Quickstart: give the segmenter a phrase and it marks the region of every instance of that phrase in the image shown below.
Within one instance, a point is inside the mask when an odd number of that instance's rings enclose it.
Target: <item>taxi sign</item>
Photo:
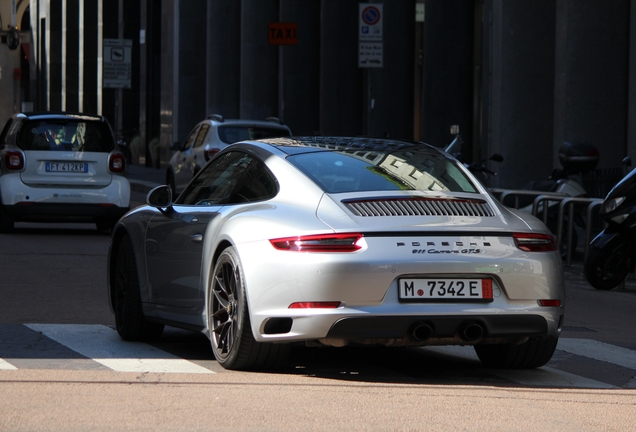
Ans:
[[[298,27],[297,23],[283,22],[277,22],[268,24],[268,39],[270,45],[297,45],[298,41]]]

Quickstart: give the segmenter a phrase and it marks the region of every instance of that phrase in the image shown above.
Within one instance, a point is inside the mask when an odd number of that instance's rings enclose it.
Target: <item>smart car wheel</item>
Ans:
[[[14,225],[14,221],[12,216],[2,208],[1,204],[0,207],[0,232],[3,233],[8,233],[12,231],[13,231]]]
[[[540,367],[546,364],[551,358],[557,346],[558,338],[554,337],[549,337],[545,338],[537,339],[532,338],[521,344],[493,344],[475,345],[474,348],[478,357],[483,364],[488,367],[511,369],[527,369]]]
[[[286,347],[280,344],[260,343],[255,341],[251,329],[248,306],[245,291],[245,283],[239,257],[233,247],[228,247],[220,255],[214,268],[212,280],[208,296],[208,325],[212,349],[219,364],[225,368],[237,370],[255,370],[269,368],[279,363],[286,351]]]
[[[147,341],[159,339],[163,331],[165,325],[148,322],[145,317],[142,310],[138,276],[133,248],[129,237],[125,236],[120,241],[115,260],[113,294],[112,302],[115,315],[116,329],[122,339],[130,341]]]

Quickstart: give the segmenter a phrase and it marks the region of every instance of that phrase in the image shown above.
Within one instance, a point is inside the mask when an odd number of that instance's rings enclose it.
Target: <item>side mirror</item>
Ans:
[[[169,186],[163,185],[154,188],[149,192],[147,196],[146,201],[148,205],[157,208],[166,208],[172,206],[172,192]]]

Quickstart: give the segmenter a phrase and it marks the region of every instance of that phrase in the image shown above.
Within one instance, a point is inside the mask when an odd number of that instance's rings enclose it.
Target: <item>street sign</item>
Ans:
[[[297,45],[298,41],[298,28],[297,23],[281,22],[277,22],[268,24],[268,40],[270,45]]]
[[[128,39],[103,39],[103,88],[131,88],[131,79],[132,69],[131,65],[132,49],[132,40]]]
[[[379,3],[359,3],[359,37],[358,66],[362,68],[379,68],[383,67],[383,5]]]
[[[359,67],[374,68],[372,67],[379,68],[383,67],[383,42],[359,42]]]
[[[383,4],[374,3],[359,3],[359,41],[382,41]]]

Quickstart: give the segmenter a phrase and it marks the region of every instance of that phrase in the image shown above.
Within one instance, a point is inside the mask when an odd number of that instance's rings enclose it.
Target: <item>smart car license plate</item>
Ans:
[[[88,163],[68,162],[46,162],[46,172],[81,172],[85,173],[88,172]]]
[[[400,300],[409,301],[480,301],[489,302],[493,300],[492,279],[399,279],[399,296]]]

